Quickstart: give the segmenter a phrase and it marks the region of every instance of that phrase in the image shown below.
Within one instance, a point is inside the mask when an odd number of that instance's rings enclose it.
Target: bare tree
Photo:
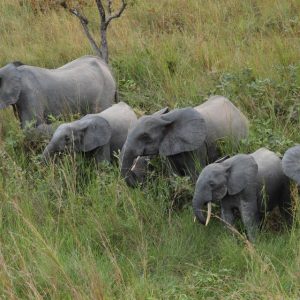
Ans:
[[[88,25],[89,22],[86,16],[85,16],[76,8],[69,8],[65,1],[61,2],[62,6],[67,9],[80,20],[80,22],[89,41],[96,55],[100,56],[104,59],[107,64],[109,60],[109,56],[107,40],[107,30],[108,26],[113,19],[119,18],[124,11],[127,5],[127,0],[121,0],[121,5],[118,11],[114,12],[112,10],[112,0],[106,0],[106,10],[103,5],[102,0],[95,0],[96,5],[99,13],[100,19],[100,23],[99,28],[101,41],[100,44],[100,48],[97,43],[91,34]]]

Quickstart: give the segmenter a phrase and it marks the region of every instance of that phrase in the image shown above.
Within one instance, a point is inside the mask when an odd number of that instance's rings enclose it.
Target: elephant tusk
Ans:
[[[135,160],[135,161],[130,170],[133,171],[135,168],[138,161],[140,157],[139,155]]]
[[[194,224],[196,221],[196,217],[194,217],[193,220]]]
[[[212,206],[211,202],[208,202],[207,207],[208,208],[207,213],[207,217],[206,221],[205,226],[207,226],[210,220],[211,216],[211,210]]]

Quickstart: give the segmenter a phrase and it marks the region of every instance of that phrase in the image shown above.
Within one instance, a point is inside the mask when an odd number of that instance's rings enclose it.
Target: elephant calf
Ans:
[[[240,154],[218,163],[213,163],[205,167],[198,178],[193,199],[193,208],[196,216],[200,223],[207,225],[210,217],[211,209],[211,202],[220,201],[221,207],[221,218],[229,225],[233,225],[234,219],[234,210],[239,210],[243,222],[247,231],[248,238],[252,241],[259,226],[260,220],[263,212],[271,210],[276,206],[279,206],[281,213],[289,224],[291,221],[291,202],[289,185],[289,181],[283,172],[280,159],[275,153],[270,151],[265,148],[261,148],[250,155]],[[207,218],[204,217],[203,210],[206,204],[208,208]]]
[[[52,139],[43,152],[43,157],[46,159],[55,153],[67,150],[73,150],[76,152],[83,152],[91,154],[95,157],[98,162],[104,160],[111,161],[113,153],[121,150],[127,136],[128,130],[132,124],[136,122],[137,118],[132,108],[123,102],[121,102],[97,114],[89,114],[78,120],[60,125],[54,133]]]
[[[287,150],[284,155],[282,160],[283,170],[286,175],[290,178],[296,181],[297,184],[300,185],[300,145],[297,145]]]
[[[224,138],[228,138],[237,143],[248,135],[248,121],[244,115],[226,98],[221,96],[213,96],[202,104],[194,108],[190,108],[176,109],[169,112],[167,108],[148,116],[141,117],[129,133],[122,152],[121,173],[128,185],[133,186],[138,182],[134,176],[135,162],[138,157],[155,155],[159,154],[167,157],[176,173],[180,175],[189,175],[196,181],[198,175],[195,160],[198,160],[202,166],[206,165],[207,161],[214,161],[218,156],[216,145],[217,140]]]

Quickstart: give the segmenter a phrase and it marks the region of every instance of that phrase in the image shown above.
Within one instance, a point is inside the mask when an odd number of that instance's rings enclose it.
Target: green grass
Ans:
[[[0,112],[0,298],[11,299],[299,299],[300,283],[299,210],[292,230],[277,229],[271,215],[254,246],[248,243],[243,236],[236,236],[225,230],[218,219],[214,218],[207,228],[193,222],[193,213],[190,205],[194,187],[187,179],[170,176],[160,168],[143,188],[131,189],[126,186],[116,165],[103,164],[96,166],[80,157],[66,156],[55,164],[45,166],[39,161],[40,150],[30,148],[10,108]],[[201,104],[211,93],[228,96],[247,116],[251,123],[249,139],[241,144],[240,152],[250,153],[263,145],[280,154],[293,144],[299,142],[300,84],[300,2],[295,0],[227,1],[137,0],[130,3],[123,17],[112,22],[108,34],[112,69],[118,81],[121,98],[135,108],[138,113],[151,113],[165,106],[180,107]],[[76,18],[63,11],[50,11],[45,15],[33,13],[28,5],[20,6],[18,0],[3,0],[0,4],[0,65],[17,59],[29,64],[55,68],[82,55],[92,52]],[[97,35],[97,17],[95,8],[89,7],[84,10],[90,19],[92,31]],[[229,144],[223,144],[223,153],[234,154]],[[299,206],[298,193],[292,186],[295,207]]]

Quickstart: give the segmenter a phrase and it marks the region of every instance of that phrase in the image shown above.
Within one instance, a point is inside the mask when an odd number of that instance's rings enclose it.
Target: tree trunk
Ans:
[[[107,40],[107,28],[106,24],[102,24],[100,25],[101,39],[101,49],[100,49],[103,60],[107,63],[108,63],[109,59],[108,49]]]

